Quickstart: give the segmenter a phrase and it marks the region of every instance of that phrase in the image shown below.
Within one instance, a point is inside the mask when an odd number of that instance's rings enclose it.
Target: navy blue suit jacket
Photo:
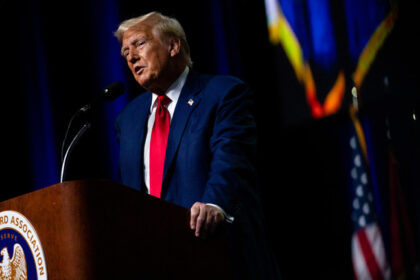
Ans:
[[[236,266],[247,266],[242,268],[244,275],[238,277],[244,279],[273,279],[272,264],[266,245],[262,219],[262,212],[256,188],[256,163],[257,137],[255,121],[253,115],[252,95],[248,87],[241,81],[233,77],[200,75],[193,71],[190,71],[177,103],[171,123],[165,159],[162,198],[166,200],[189,209],[195,202],[212,203],[219,206],[235,219],[232,225],[227,225],[232,244]],[[146,92],[132,101],[117,118],[116,127],[120,145],[120,170],[122,183],[140,190],[144,189],[143,162],[143,150],[152,96],[151,92]]]

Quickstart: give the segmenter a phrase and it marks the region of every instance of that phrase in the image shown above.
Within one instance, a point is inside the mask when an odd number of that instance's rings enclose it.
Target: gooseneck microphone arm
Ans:
[[[67,128],[62,145],[61,152],[61,160],[62,160],[60,176],[60,183],[64,182],[66,173],[68,160],[71,153],[73,149],[78,142],[81,138],[91,126],[90,120],[85,121],[82,127],[78,131],[72,140],[64,153],[65,147],[70,129],[74,120],[79,117],[84,116],[89,116],[90,110],[97,105],[106,101],[111,101],[122,95],[124,92],[124,85],[120,82],[114,82],[105,88],[100,96],[90,104],[84,106],[77,111],[72,117]]]
[[[76,118],[82,116],[80,115],[86,114],[88,113],[90,109],[90,105],[86,105],[81,108],[75,113],[72,116],[67,127],[64,138],[62,143],[61,152],[61,160],[63,163],[64,159],[65,151],[65,147],[69,133],[73,123]]]
[[[69,155],[79,140],[84,134],[91,126],[90,122],[86,122],[79,130],[75,136],[70,143],[66,151],[62,160],[62,163],[60,175],[60,183],[62,183],[64,181],[65,177],[67,164]]]

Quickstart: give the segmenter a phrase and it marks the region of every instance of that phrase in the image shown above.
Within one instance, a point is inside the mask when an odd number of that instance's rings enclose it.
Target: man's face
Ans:
[[[124,32],[122,43],[122,54],[125,58],[132,73],[137,82],[144,88],[150,91],[155,92],[166,90],[165,77],[167,76],[168,66],[171,50],[170,44],[161,40],[153,33],[151,27],[144,25],[136,25]]]

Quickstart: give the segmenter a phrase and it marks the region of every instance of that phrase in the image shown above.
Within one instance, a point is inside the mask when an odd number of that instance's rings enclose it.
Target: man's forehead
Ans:
[[[132,26],[125,31],[123,37],[127,36],[131,36],[136,34],[138,33],[144,35],[150,35],[152,32],[153,26],[149,24],[146,22],[141,22]]]
[[[123,35],[123,41],[129,40],[132,39],[143,36],[149,36],[150,33],[148,29],[143,26],[139,27],[137,27],[133,26],[126,30]]]

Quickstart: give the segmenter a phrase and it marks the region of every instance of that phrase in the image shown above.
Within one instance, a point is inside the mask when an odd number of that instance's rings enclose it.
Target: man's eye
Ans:
[[[140,47],[140,46],[144,45],[145,41],[143,40],[141,41],[137,41],[136,43],[136,47]]]

